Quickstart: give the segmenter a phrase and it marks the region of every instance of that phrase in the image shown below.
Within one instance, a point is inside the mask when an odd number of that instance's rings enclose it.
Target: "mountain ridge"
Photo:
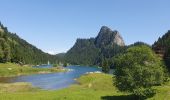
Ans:
[[[106,26],[102,26],[97,36],[93,38],[86,39],[82,39],[78,38],[72,48],[69,50],[68,51],[65,56],[67,62],[72,63],[70,64],[75,64],[92,65],[100,65],[101,61],[100,61],[103,57],[106,58],[110,58],[114,56],[116,51],[117,54],[120,51],[116,49],[119,48],[121,48],[125,46],[124,40],[123,39],[119,32],[115,30],[116,31],[113,31],[109,28]]]

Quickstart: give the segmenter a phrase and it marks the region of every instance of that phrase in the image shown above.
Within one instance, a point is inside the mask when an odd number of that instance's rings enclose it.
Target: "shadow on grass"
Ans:
[[[103,100],[137,100],[139,99],[135,97],[137,96],[131,95],[121,95],[119,96],[104,96],[100,98]]]

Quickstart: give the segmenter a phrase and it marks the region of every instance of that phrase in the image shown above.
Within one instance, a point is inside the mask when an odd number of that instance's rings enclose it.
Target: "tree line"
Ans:
[[[56,63],[60,62],[60,58],[55,55],[51,55],[47,53],[45,53],[41,50],[30,44],[26,41],[25,40],[20,38],[17,34],[9,32],[6,26],[5,28],[0,22],[0,61],[1,63],[10,62],[18,63],[23,64],[46,64],[48,60],[49,61],[52,63]]]

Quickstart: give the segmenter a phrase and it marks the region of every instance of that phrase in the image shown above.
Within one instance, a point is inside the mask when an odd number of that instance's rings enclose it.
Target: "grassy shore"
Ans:
[[[37,73],[46,73],[59,72],[63,72],[67,70],[55,68],[35,68],[28,66],[21,66],[17,64],[11,63],[0,63],[0,77],[9,77],[14,76],[25,75]]]
[[[79,84],[73,85],[67,88],[59,90],[48,90],[50,91],[44,90],[30,89],[25,89],[24,92],[20,91],[16,92],[6,92],[0,93],[0,100],[131,100],[135,99],[132,95],[127,93],[123,93],[117,90],[115,86],[113,84],[113,79],[111,75],[103,74],[89,74],[83,76],[76,80],[80,83]],[[153,98],[149,98],[149,100],[169,100],[170,96],[170,83],[167,83],[166,85],[154,87],[157,89],[157,93]],[[13,89],[16,90],[20,90],[18,89]],[[8,89],[6,90],[11,90],[9,89]],[[1,91],[1,87],[0,89]]]
[[[0,83],[0,93],[8,93],[21,92],[26,92],[31,91],[29,92],[39,90],[38,88],[33,88],[31,84],[30,83],[22,82],[18,82],[16,83]]]
[[[123,93],[119,92],[118,91],[112,84],[112,77],[111,75],[101,74],[91,74],[83,76],[76,80],[80,83],[79,84],[70,86],[71,87],[59,90],[49,91],[42,90],[33,92],[34,91],[28,92],[24,92],[6,93],[1,93],[0,96],[0,100],[2,99],[5,100],[41,100],[100,100],[102,97],[105,98],[105,96],[111,96],[114,94],[118,96],[121,95],[123,95]]]

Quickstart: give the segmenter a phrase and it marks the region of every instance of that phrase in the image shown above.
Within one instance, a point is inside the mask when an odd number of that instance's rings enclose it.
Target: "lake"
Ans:
[[[65,88],[71,85],[72,84],[76,83],[75,78],[79,78],[79,77],[87,72],[90,72],[101,71],[101,69],[96,67],[92,67],[78,66],[69,66],[65,68],[70,69],[71,69],[71,71],[65,72],[54,73],[44,74],[36,74],[23,76],[19,76],[10,78],[7,78],[2,81],[10,83],[17,82],[28,82],[32,84],[34,88],[35,87],[38,87],[44,89],[51,89],[49,90],[58,89]],[[37,66],[35,67],[44,68],[48,68],[52,66],[48,65],[44,65],[42,66]]]

